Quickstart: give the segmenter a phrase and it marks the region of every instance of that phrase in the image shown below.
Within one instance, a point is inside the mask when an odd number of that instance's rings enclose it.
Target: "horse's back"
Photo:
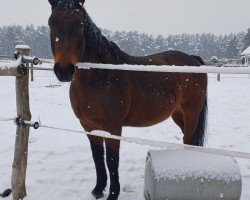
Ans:
[[[155,62],[159,64],[157,65],[166,65],[185,66],[198,66],[203,65],[204,62],[201,57],[187,54],[186,53],[174,50],[169,50],[171,51],[167,51],[151,55],[144,57],[152,62],[156,61]]]

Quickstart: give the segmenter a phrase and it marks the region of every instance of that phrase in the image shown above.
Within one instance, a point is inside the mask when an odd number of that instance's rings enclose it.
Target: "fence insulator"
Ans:
[[[2,194],[1,192],[0,197],[4,197],[2,198],[7,197],[12,193],[12,190],[10,189],[5,190]]]
[[[38,129],[40,126],[39,122],[36,122],[24,120],[19,116],[14,120],[15,125],[19,126],[28,127],[26,126],[33,127],[34,129]]]
[[[14,59],[16,60],[20,57],[20,53],[17,51],[15,51],[14,54]]]
[[[38,65],[40,62],[40,61],[37,57],[23,56],[22,58],[22,62],[25,63],[30,63],[34,65]]]
[[[40,126],[39,122],[35,122],[29,121],[24,120],[22,123],[22,124],[24,127],[29,126],[35,128],[33,129],[38,129]]]

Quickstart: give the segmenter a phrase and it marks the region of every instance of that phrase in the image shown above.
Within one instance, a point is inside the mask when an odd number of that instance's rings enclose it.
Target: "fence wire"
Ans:
[[[250,74],[250,67],[234,66],[225,67],[205,66],[195,67],[187,66],[153,66],[131,65],[106,65],[100,64],[80,63],[76,63],[80,69],[97,69],[120,70],[134,71],[157,72],[162,72],[185,73],[211,73],[234,74]],[[53,130],[63,131],[75,133],[79,133],[92,136],[101,137],[107,139],[117,140],[140,145],[146,145],[151,146],[155,148],[168,149],[176,149],[207,153],[226,156],[241,158],[250,159],[250,153],[210,148],[199,147],[187,145],[164,142],[144,139],[132,137],[127,137],[117,136],[102,132],[86,132],[49,126],[40,124],[40,127]],[[53,68],[35,67],[34,66],[33,70],[38,70],[53,71]],[[6,122],[7,121],[13,121],[17,118],[15,117],[11,118],[0,118],[0,121]],[[21,63],[21,59],[19,59],[10,65],[11,66],[16,65]],[[52,64],[52,61],[43,59],[42,62]]]
[[[105,139],[109,139],[123,141],[129,143],[133,143],[139,145],[146,146],[144,145],[150,146],[155,148],[166,149],[172,149],[185,150],[189,151],[207,153],[217,155],[227,156],[232,157],[239,158],[250,159],[250,153],[241,152],[237,151],[224,150],[220,149],[210,148],[200,147],[182,144],[171,143],[144,139],[132,137],[127,137],[112,135],[108,133],[101,131],[86,132],[77,130],[67,129],[56,127],[45,125],[40,124],[40,127],[53,130],[84,134],[91,136],[101,137]]]
[[[3,122],[14,121],[17,117],[6,118],[2,117],[1,119],[0,117],[0,122]]]

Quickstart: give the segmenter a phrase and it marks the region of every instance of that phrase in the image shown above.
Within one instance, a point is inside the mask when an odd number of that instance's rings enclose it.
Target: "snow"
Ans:
[[[250,67],[242,66],[235,66],[231,65],[226,67],[203,66],[198,66],[200,67],[194,66],[161,66],[149,65],[145,66],[139,65],[125,65],[127,64],[121,65],[114,65],[110,64],[104,65],[100,64],[84,63],[77,63],[78,68],[81,69],[89,69],[93,68],[96,69],[100,69],[121,70],[137,71],[154,72],[170,72],[191,73],[206,73],[219,74],[217,73],[224,74],[250,74]]]
[[[243,51],[240,55],[243,56],[250,55],[250,45],[248,48]]]
[[[49,199],[60,200],[92,200],[91,191],[95,185],[95,169],[88,140],[86,136],[79,133],[63,132],[42,128],[37,130],[31,129],[29,145],[29,153],[27,177],[27,191],[28,195],[24,200],[45,200]],[[217,83],[215,75],[210,75],[209,82],[209,127],[207,139],[207,147],[247,152],[250,152],[250,100],[250,79],[245,75],[222,75],[222,81]],[[72,112],[68,95],[69,83],[60,83],[51,72],[47,72],[35,71],[35,81],[30,83],[30,96],[31,112],[33,116],[32,120],[36,122],[39,117],[42,123],[53,126],[77,130],[82,130],[79,122]],[[143,200],[144,170],[147,151],[155,148],[122,142],[120,156],[120,173],[121,191],[120,200],[134,199],[139,200]],[[0,193],[11,186],[11,170],[15,140],[15,127],[12,122],[0,122],[1,131],[0,160]],[[147,128],[133,128],[127,127],[123,129],[123,136],[178,143],[182,143],[182,135],[180,130],[171,119],[155,126]],[[1,92],[0,101],[1,105],[0,110],[0,117],[12,117],[16,116],[15,88],[15,77],[0,77],[0,88]],[[243,189],[242,200],[250,200],[250,160],[242,159],[236,159],[240,166],[243,180]],[[105,200],[109,191],[107,187],[105,194]],[[53,67],[44,63],[43,67]],[[11,200],[12,196],[5,199]],[[180,160],[181,165],[184,160]]]
[[[3,69],[17,68],[22,62],[21,63],[21,58],[18,59],[14,61],[0,61],[0,69],[5,70]]]
[[[98,130],[94,131],[93,131],[90,133],[97,135],[95,136],[103,137],[107,138],[111,136],[111,134],[107,132]]]
[[[152,168],[155,174],[155,179],[159,180],[163,178],[167,178],[170,180],[181,180],[190,179],[194,180],[202,177],[208,180],[216,180],[225,182],[236,181],[240,180],[241,178],[238,165],[236,161],[230,157],[214,155],[205,153],[185,151],[181,150],[172,150],[170,151],[150,151],[151,163]],[[183,162],[180,166],[180,159]]]
[[[16,45],[15,49],[26,49],[30,50],[31,49],[30,46],[26,45]]]

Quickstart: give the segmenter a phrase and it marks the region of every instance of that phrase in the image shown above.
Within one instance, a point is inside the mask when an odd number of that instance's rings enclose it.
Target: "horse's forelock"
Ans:
[[[59,8],[65,8],[66,7],[72,10],[74,10],[76,8],[74,0],[60,0],[57,5]]]
[[[57,6],[57,7],[62,8],[68,8],[72,10],[77,9],[81,7],[83,7],[83,5],[85,1],[86,0],[59,0]]]

